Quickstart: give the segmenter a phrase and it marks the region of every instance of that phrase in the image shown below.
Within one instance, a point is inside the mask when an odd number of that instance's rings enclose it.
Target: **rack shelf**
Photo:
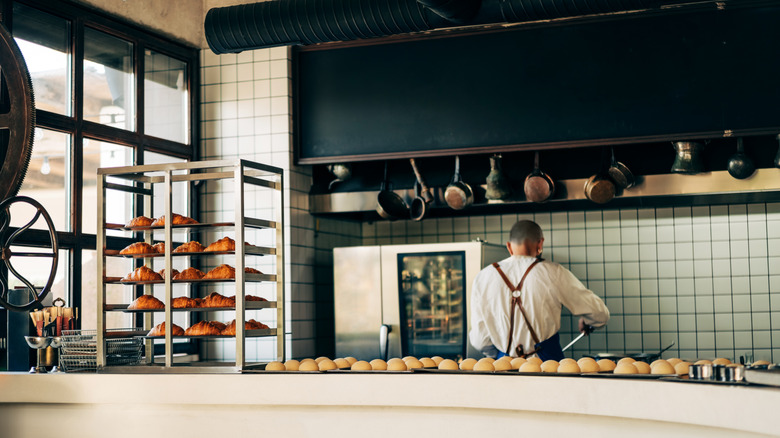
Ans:
[[[149,165],[98,169],[98,224],[97,229],[98,315],[97,366],[99,372],[126,372],[130,368],[135,372],[175,372],[184,368],[188,372],[238,372],[254,365],[247,363],[245,354],[246,338],[276,337],[276,360],[284,360],[285,307],[284,302],[284,237],[282,221],[283,213],[283,169],[239,159],[212,161]],[[106,261],[108,257],[134,260],[163,259],[166,273],[172,271],[173,261],[186,257],[201,258],[206,256],[235,257],[231,262],[241,280],[223,279],[174,280],[169,277],[158,281],[121,281],[122,277],[109,276],[106,270]],[[233,186],[234,221],[180,225],[172,225],[173,182],[187,183],[193,191],[197,182],[224,180],[228,187]],[[112,336],[106,328],[106,315],[110,312],[121,312],[133,315],[143,315],[143,329],[123,332],[126,337],[143,337],[146,341],[146,364],[133,367],[106,367],[106,338]],[[181,365],[173,363],[173,340],[213,340],[236,339],[235,363],[223,363],[221,367]],[[155,199],[163,201],[166,226],[131,227],[105,222],[107,191],[117,191],[132,195],[137,205],[143,205],[143,216],[153,217],[152,204]],[[173,313],[200,314],[219,311],[235,312],[237,325],[236,336],[172,336]],[[172,308],[173,288],[177,283],[196,287],[202,284],[226,284],[235,287],[236,306],[215,308]],[[215,252],[174,252],[173,232],[202,233],[218,230],[233,231],[236,250]],[[134,288],[141,286],[146,294],[152,294],[161,284],[164,288],[166,308],[160,309],[128,309],[128,304],[106,304],[106,289],[107,285],[122,285]],[[165,242],[165,253],[123,255],[118,249],[106,248],[106,235],[107,231],[127,231],[141,237],[148,244]],[[274,212],[275,220],[247,216],[245,210],[246,190],[251,187],[261,190],[272,190],[274,201],[263,209]],[[244,324],[247,319],[245,312],[276,308],[276,327],[262,330],[246,330]],[[275,301],[244,301],[246,285],[253,283],[276,283],[276,297]],[[259,274],[244,273],[246,256],[276,256],[275,272]],[[246,245],[245,230],[275,230],[275,246]],[[167,323],[165,335],[157,337],[145,336],[152,328],[154,314],[163,314]],[[164,364],[154,364],[154,340],[165,340]]]

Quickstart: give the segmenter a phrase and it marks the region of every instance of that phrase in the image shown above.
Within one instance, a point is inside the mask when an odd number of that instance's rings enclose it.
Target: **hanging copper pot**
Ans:
[[[511,195],[511,187],[502,170],[501,162],[502,158],[500,154],[497,154],[490,157],[491,170],[486,179],[486,193],[485,197],[489,200],[501,200],[505,199]]]
[[[689,141],[681,141],[677,142],[672,142],[676,152],[675,160],[671,169],[671,173],[692,174],[697,174],[703,172],[703,164],[700,156],[704,146],[702,143]]]

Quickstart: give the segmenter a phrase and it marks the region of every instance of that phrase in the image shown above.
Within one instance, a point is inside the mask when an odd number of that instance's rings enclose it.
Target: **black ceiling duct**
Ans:
[[[666,0],[275,0],[212,9],[207,12],[204,25],[207,42],[214,53],[233,53],[249,50],[287,45],[312,44],[335,41],[345,41],[424,31],[433,29],[466,25],[529,21],[645,9],[667,3],[680,3]]]

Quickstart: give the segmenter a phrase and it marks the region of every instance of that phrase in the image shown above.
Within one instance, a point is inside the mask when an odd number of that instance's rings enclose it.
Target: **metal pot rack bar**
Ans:
[[[97,372],[150,373],[216,373],[237,372],[260,365],[247,363],[245,352],[246,338],[265,337],[276,337],[277,360],[284,360],[285,354],[284,257],[283,206],[283,169],[242,159],[130,166],[98,169],[97,285]],[[141,282],[123,282],[120,277],[109,277],[106,272],[106,257],[120,257],[150,261],[154,258],[164,258],[165,272],[171,272],[174,257],[204,257],[217,255],[235,255],[235,278],[222,280],[172,280],[172,276],[166,275],[163,281]],[[215,180],[234,180],[234,222],[203,223],[188,225],[172,225],[173,182],[195,183]],[[136,366],[106,366],[107,312],[144,313],[144,329],[124,335],[145,337],[146,363]],[[152,201],[155,196],[164,196],[165,226],[128,227],[123,224],[105,223],[107,191],[119,191],[143,197],[144,215],[153,218]],[[214,311],[235,311],[236,336],[172,336],[172,312],[209,312]],[[187,364],[173,364],[173,342],[177,339],[236,339],[235,364],[203,362]],[[205,308],[172,308],[173,285],[180,283],[195,285],[218,283],[235,283],[235,307]],[[219,252],[173,253],[173,231],[197,232],[220,229],[232,229],[235,234],[235,250]],[[164,309],[127,309],[128,304],[111,304],[106,302],[106,287],[110,284],[121,284],[133,287],[144,285],[144,294],[152,294],[155,285],[165,285]],[[109,229],[144,233],[144,242],[152,244],[154,233],[164,233],[165,254],[120,255],[118,250],[106,248],[106,233]],[[245,212],[245,192],[247,185],[274,190],[274,220],[246,217]],[[246,310],[277,309],[277,327],[259,330],[245,330]],[[246,282],[276,282],[276,301],[245,301]],[[272,274],[252,274],[244,272],[246,256],[276,256],[276,272]],[[276,230],[275,247],[245,245],[245,228]],[[151,338],[145,335],[153,328],[153,313],[164,313],[166,325],[164,336]],[[164,339],[164,363],[154,364],[154,339]],[[162,190],[155,191],[155,184],[162,184]]]

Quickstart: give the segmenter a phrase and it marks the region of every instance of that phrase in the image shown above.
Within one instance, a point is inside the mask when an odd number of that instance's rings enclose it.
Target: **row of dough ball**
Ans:
[[[688,374],[689,363],[677,358],[665,360],[660,359],[649,364],[629,358],[623,358],[616,363],[608,359],[595,360],[585,357],[577,361],[570,358],[563,359],[559,362],[554,360],[543,361],[536,356],[528,359],[505,356],[497,360],[490,358],[475,359],[471,358],[462,360],[459,364],[455,361],[437,356],[430,358],[425,357],[418,359],[412,356],[402,358],[394,358],[387,361],[376,359],[369,362],[359,361],[353,357],[339,358],[332,360],[326,357],[298,360],[292,359],[285,362],[271,362],[266,367],[266,371],[323,371],[339,369],[349,369],[359,371],[403,371],[422,368],[437,368],[443,370],[486,371],[500,371],[517,370],[521,372],[566,373],[583,373],[612,372],[616,374],[660,374],[667,375],[674,374],[683,375]],[[721,358],[712,361],[700,360],[694,364],[704,364],[727,365],[732,363],[727,359]],[[762,364],[758,360],[755,364]]]

